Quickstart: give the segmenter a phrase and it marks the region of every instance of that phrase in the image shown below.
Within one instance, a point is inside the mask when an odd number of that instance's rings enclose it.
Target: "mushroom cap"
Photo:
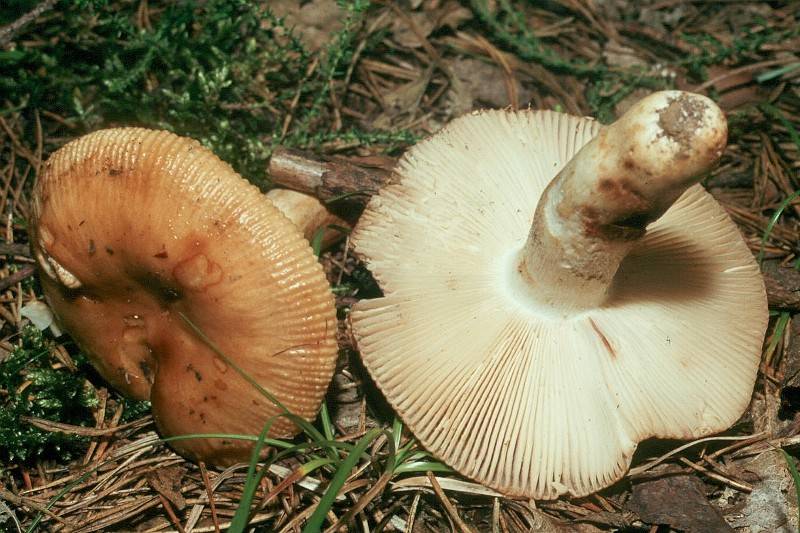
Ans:
[[[45,294],[54,311],[103,377],[128,397],[151,400],[156,425],[167,436],[201,433],[258,434],[269,418],[283,412],[225,362],[193,329],[193,324],[230,359],[294,413],[307,419],[315,416],[332,375],[336,358],[336,322],[333,298],[321,268],[307,243],[294,226],[254,187],[198,142],[166,132],[134,128],[100,130],[69,143],[49,158],[35,188],[31,240]],[[174,447],[185,456],[219,465],[247,459],[253,443],[241,440],[200,438],[175,441]],[[298,430],[286,417],[276,418],[269,435],[287,436]]]
[[[358,302],[352,313],[352,325],[365,365],[383,393],[426,448],[457,471],[506,494],[542,499],[589,494],[615,482],[626,472],[638,442],[650,437],[690,439],[721,431],[734,423],[748,405],[759,364],[768,311],[764,287],[756,262],[726,212],[698,185],[690,187],[648,231],[623,261],[603,305],[570,313],[539,305],[520,284],[515,261],[527,238],[539,197],[552,178],[601,128],[595,121],[547,111],[484,111],[456,120],[435,135],[412,148],[398,164],[399,183],[388,186],[370,201],[351,238],[357,254],[365,261],[384,292],[384,297]]]

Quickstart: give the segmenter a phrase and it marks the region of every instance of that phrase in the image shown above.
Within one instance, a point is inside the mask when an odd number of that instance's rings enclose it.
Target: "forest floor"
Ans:
[[[401,2],[310,0],[168,2],[164,0],[8,1],[0,3],[0,181],[2,216],[0,284],[0,531],[192,531],[241,530],[246,522],[261,531],[314,531],[316,523],[359,531],[708,531],[773,532],[798,530],[800,407],[800,266],[800,6],[796,1],[774,2],[674,0],[620,1],[405,0]],[[29,191],[49,154],[73,138],[105,126],[136,125],[167,129],[199,140],[265,191],[272,185],[267,163],[279,147],[386,163],[460,114],[479,108],[553,109],[610,122],[644,94],[669,87],[693,91],[713,97],[728,115],[729,142],[720,164],[703,182],[737,225],[765,274],[771,311],[761,367],[749,411],[725,434],[695,442],[655,441],[640,445],[629,473],[621,481],[593,496],[536,502],[507,498],[457,475],[420,450],[370,382],[351,343],[343,342],[337,371],[317,430],[349,447],[322,450],[301,446],[309,435],[297,436],[294,452],[258,465],[241,464],[223,471],[201,467],[176,455],[156,434],[147,403],[123,399],[102,380],[68,336],[52,332],[28,244]],[[353,302],[375,291],[374,282],[343,244],[321,254],[342,315]]]

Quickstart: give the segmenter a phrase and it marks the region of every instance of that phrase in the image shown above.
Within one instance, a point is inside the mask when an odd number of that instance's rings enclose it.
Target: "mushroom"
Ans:
[[[385,295],[356,304],[351,325],[365,364],[380,389],[426,448],[461,473],[506,494],[540,499],[587,495],[615,482],[628,470],[637,443],[649,437],[690,439],[725,430],[747,407],[757,373],[768,314],[764,286],[752,254],[724,210],[696,183],[717,161],[725,147],[728,126],[720,109],[707,97],[668,90],[647,96],[611,126],[604,127],[591,120],[548,111],[483,111],[458,119],[409,151],[395,169],[401,178],[371,199],[351,238],[358,255],[367,263]]]
[[[256,434],[274,417],[269,436],[288,436],[298,430],[278,406],[260,394],[237,370],[245,372],[293,413],[309,420],[316,414],[333,372],[337,353],[335,307],[324,274],[302,234],[261,193],[199,143],[167,132],[133,128],[101,130],[70,142],[49,158],[34,190],[30,238],[45,294],[55,313],[105,379],[124,394],[134,399],[150,399],[157,428],[166,436],[203,433]],[[197,438],[174,441],[174,448],[185,456],[220,466],[248,458],[253,443],[229,438]]]
[[[333,213],[318,199],[311,195],[287,189],[274,188],[267,192],[266,196],[285,216],[291,220],[307,240],[313,242],[318,236],[318,232],[322,231],[320,242],[322,248],[326,248],[338,241],[350,227],[349,223]]]

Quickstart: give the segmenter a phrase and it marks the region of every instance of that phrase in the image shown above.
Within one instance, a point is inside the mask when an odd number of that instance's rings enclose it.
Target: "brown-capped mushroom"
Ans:
[[[351,239],[385,293],[381,298],[359,302],[351,315],[354,333],[366,367],[393,406],[429,450],[458,471],[507,494],[549,499],[564,494],[583,496],[617,481],[627,470],[638,442],[650,437],[691,439],[724,430],[737,420],[748,404],[758,369],[767,313],[764,285],[755,261],[726,212],[695,182],[716,163],[725,148],[727,128],[723,114],[710,99],[697,95],[667,90],[645,98],[615,123],[604,128],[592,120],[546,111],[483,111],[456,120],[437,134],[413,147],[398,164],[399,183],[389,185],[370,201]]]
[[[336,321],[332,295],[321,269],[303,235],[260,192],[198,142],[166,132],[132,128],[101,130],[70,142],[50,157],[35,187],[30,236],[44,291],[54,312],[110,384],[134,399],[150,399],[156,425],[165,436],[201,433],[258,434],[269,419],[282,412],[216,354],[195,331],[196,327],[228,357],[296,415],[309,419],[315,416],[334,370],[336,355]],[[220,465],[247,459],[252,443],[244,440],[199,438],[175,441],[174,448],[192,458]],[[293,423],[284,417],[275,418],[269,435],[284,436],[297,432]]]

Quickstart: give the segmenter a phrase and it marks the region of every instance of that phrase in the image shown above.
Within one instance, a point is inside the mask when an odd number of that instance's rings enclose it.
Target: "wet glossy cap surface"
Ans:
[[[335,311],[328,284],[308,244],[292,225],[264,196],[198,142],[168,133],[135,128],[102,130],[67,144],[49,159],[35,189],[31,239],[46,297],[63,325],[87,353],[98,370],[111,384],[132,398],[151,400],[156,423],[164,436],[197,433],[259,434],[265,422],[280,410],[211,350],[181,315],[203,332],[221,351],[296,414],[308,419],[315,416],[332,374],[336,360]],[[178,440],[173,446],[185,455],[217,465],[248,459],[249,443],[227,439]],[[290,435],[297,429],[283,417],[275,419],[270,435]]]

